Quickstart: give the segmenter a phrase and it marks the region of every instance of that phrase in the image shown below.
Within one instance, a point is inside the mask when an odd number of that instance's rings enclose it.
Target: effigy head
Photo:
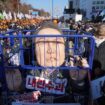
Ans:
[[[35,51],[38,64],[45,67],[45,66],[47,67],[51,67],[60,66],[64,63],[65,55],[65,42],[63,36],[62,38],[62,34],[61,30],[59,30],[57,26],[56,26],[52,23],[48,22],[50,23],[47,23],[43,24],[41,28],[38,30],[37,35],[47,35],[48,37],[37,37],[35,40]],[[49,37],[51,35],[57,35],[60,37]]]

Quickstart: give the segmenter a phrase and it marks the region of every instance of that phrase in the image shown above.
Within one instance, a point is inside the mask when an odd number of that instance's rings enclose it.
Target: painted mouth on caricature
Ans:
[[[55,61],[59,60],[55,57],[51,57],[46,59],[47,62]]]

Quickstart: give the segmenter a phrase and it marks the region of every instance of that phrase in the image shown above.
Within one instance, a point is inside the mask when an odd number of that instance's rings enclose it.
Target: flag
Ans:
[[[8,16],[5,10],[3,12],[4,19],[8,19]]]
[[[0,13],[0,19],[4,19],[4,17],[2,13]]]
[[[12,20],[10,19],[12,19],[12,15],[10,11],[8,14],[8,19]]]
[[[105,14],[105,8],[100,14],[99,16],[104,16]]]
[[[14,11],[13,17],[14,15],[14,20],[17,20],[17,16],[15,12]]]

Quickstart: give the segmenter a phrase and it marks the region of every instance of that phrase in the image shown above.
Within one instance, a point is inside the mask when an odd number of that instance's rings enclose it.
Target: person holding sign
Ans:
[[[67,84],[67,80],[66,78],[58,79],[59,75],[62,75],[60,71],[57,69],[50,69],[47,67],[55,67],[55,68],[63,65],[65,61],[65,41],[63,37],[60,35],[62,35],[62,31],[56,26],[58,25],[56,25],[51,22],[46,23],[46,21],[39,29],[36,34],[38,35],[42,35],[42,37],[37,37],[34,42],[35,42],[35,50],[36,58],[38,65],[39,65],[46,68],[46,70],[41,70],[40,76],[39,74],[38,76],[40,77],[36,77],[35,80],[37,81],[41,81],[43,85],[43,86],[40,87],[44,87],[42,89],[37,87],[35,88],[44,92],[45,91],[47,91],[48,93],[59,94],[64,94],[65,92],[65,88]],[[28,78],[27,84],[32,84],[32,82],[29,82],[33,80],[29,75]],[[60,37],[50,37],[48,36],[51,35],[57,35]],[[27,87],[32,89],[33,88],[28,85]],[[48,37],[43,37],[43,35],[47,35]],[[58,87],[58,83],[59,85],[59,90]],[[36,73],[34,74],[38,74],[40,73]],[[35,71],[37,72],[36,69]],[[46,89],[43,89],[44,88]]]
[[[42,25],[37,31],[36,34],[37,35],[40,37],[36,37],[34,40],[35,44],[35,49],[36,59],[39,66],[47,68],[45,69],[47,70],[35,70],[35,75],[32,76],[30,75],[27,76],[26,87],[28,89],[34,89],[42,92],[48,94],[46,95],[50,94],[50,96],[54,97],[59,96],[63,98],[57,98],[55,98],[54,102],[69,102],[71,101],[70,97],[64,95],[70,93],[67,93],[67,89],[69,86],[69,79],[71,75],[70,75],[69,76],[69,70],[60,70],[56,69],[56,67],[65,66],[65,40],[62,36],[62,32],[57,26],[50,22],[48,22],[43,24]],[[78,61],[81,62],[82,66],[84,67],[85,65],[83,61],[84,59]],[[49,37],[50,35],[54,36],[55,37]],[[55,67],[51,69],[49,67]],[[47,101],[51,99],[48,97],[48,99]],[[46,37],[42,37],[45,35],[46,35]],[[87,66],[87,62],[85,62],[86,64]],[[56,34],[58,37],[55,36]],[[54,98],[50,98],[52,99]],[[40,36],[41,35],[41,38]],[[71,71],[70,73],[71,74]],[[37,74],[39,75],[36,75]]]

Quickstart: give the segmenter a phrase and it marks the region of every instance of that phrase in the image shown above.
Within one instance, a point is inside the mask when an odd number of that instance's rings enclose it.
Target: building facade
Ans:
[[[76,11],[78,9],[80,4],[79,5],[80,1],[81,0],[68,0],[69,9],[70,8],[74,8]]]
[[[81,0],[68,0],[68,4],[65,8],[64,11],[64,15],[65,21],[67,19],[74,18],[75,15],[78,11],[80,4],[79,5],[80,1]]]
[[[101,11],[104,9],[105,9],[105,0],[80,0],[79,6],[81,10],[82,10],[86,13],[86,17],[89,19],[91,19],[93,15],[95,16]]]
[[[68,0],[68,6],[66,7],[69,7],[64,10],[64,15],[68,15],[68,16],[73,14],[77,11],[79,10],[77,9],[80,9],[85,17],[89,19],[93,18],[92,17],[92,16],[96,16],[98,13],[104,9],[105,9],[105,0]]]

